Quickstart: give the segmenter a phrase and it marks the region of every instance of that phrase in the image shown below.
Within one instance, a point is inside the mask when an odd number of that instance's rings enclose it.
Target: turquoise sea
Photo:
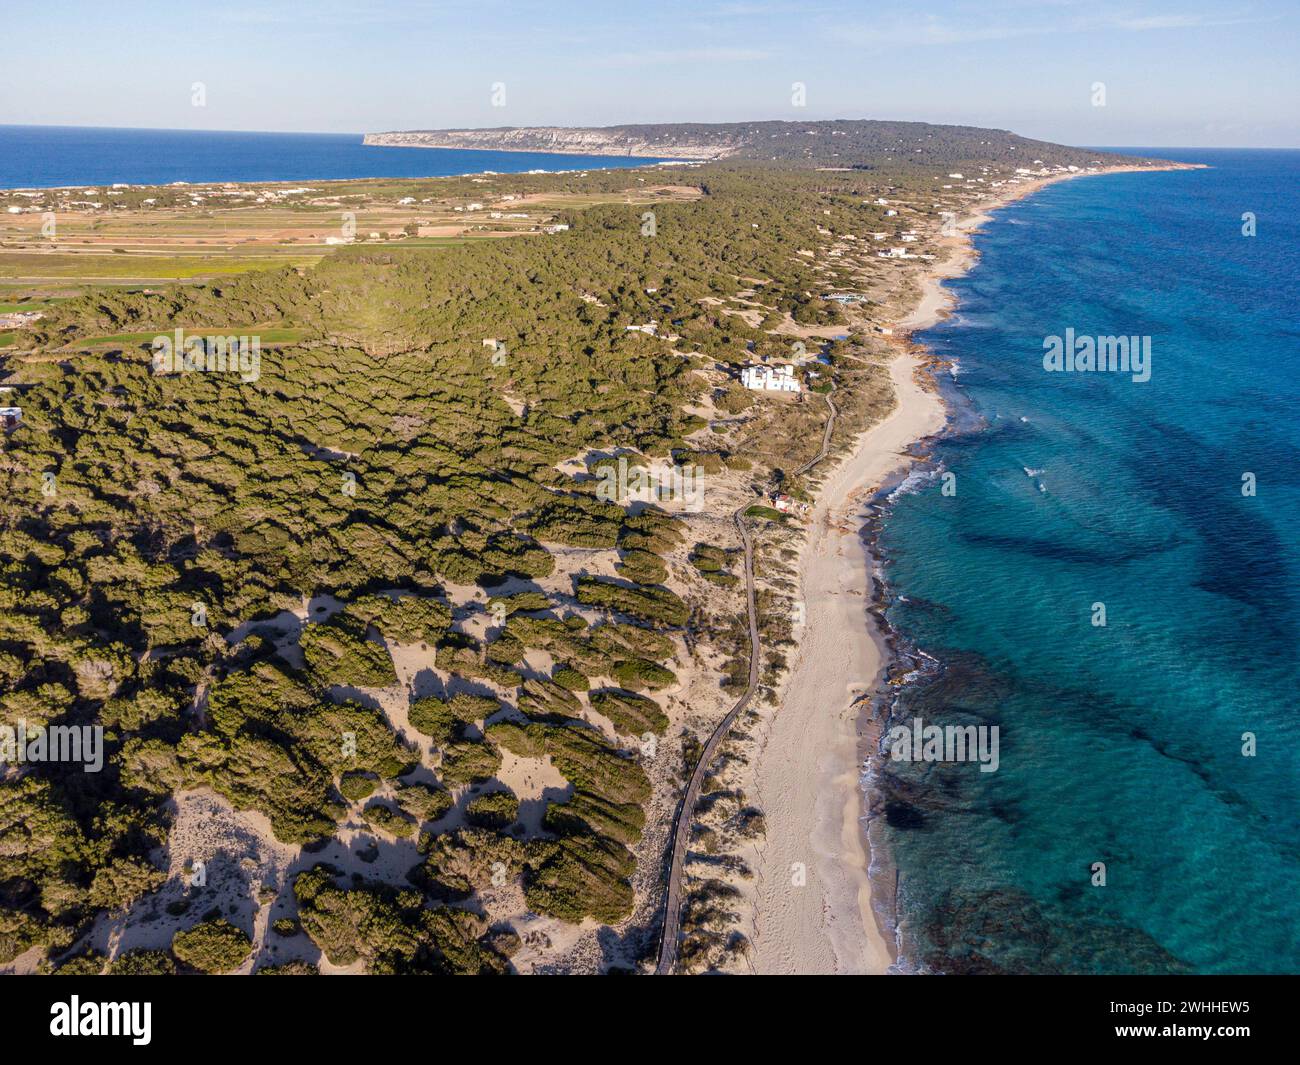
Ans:
[[[363,145],[363,134],[318,134],[0,125],[0,188],[66,187],[76,185],[189,183],[433,177],[485,172],[516,173],[537,169],[553,171],[649,166],[661,159],[476,150],[415,148]]]
[[[891,599],[886,615],[903,641],[937,659],[895,699],[895,721],[998,726],[1001,765],[988,774],[972,763],[890,763],[884,772],[888,844],[897,868],[903,969],[928,972],[1300,972],[1300,402],[1300,151],[1139,150],[1143,153],[1210,165],[1204,170],[1089,177],[1057,184],[998,212],[975,240],[981,258],[969,274],[951,284],[959,303],[953,318],[917,337],[958,368],[946,387],[954,412],[949,432],[934,444],[929,476],[910,478],[891,503],[878,539]],[[1150,336],[1150,381],[1114,372],[1046,372],[1044,338],[1074,334]],[[1242,234],[1247,212],[1254,214],[1256,236]],[[955,494],[943,495],[944,473],[954,474]],[[1254,474],[1255,494],[1242,493],[1246,474]]]

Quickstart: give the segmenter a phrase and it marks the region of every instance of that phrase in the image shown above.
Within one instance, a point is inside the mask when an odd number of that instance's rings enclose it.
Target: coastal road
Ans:
[[[752,540],[744,519],[744,513],[751,504],[747,503],[732,514],[743,543],[749,633],[751,646],[747,685],[740,698],[711,734],[703,749],[677,812],[672,844],[672,855],[668,881],[666,910],[656,975],[671,975],[675,967],[678,953],[682,896],[685,862],[688,851],[695,807],[698,801],[704,777],[718,749],[735,720],[747,707],[758,685],[760,652],[753,565]]]
[[[736,719],[747,707],[759,683],[760,641],[758,630],[752,540],[743,515],[751,504],[747,503],[734,512],[733,517],[743,543],[748,622],[751,649],[747,685],[741,696],[709,737],[693,772],[677,813],[672,842],[672,856],[668,880],[666,910],[656,975],[671,975],[676,965],[679,945],[681,908],[685,861],[688,852],[694,812],[705,775],[719,747]],[[812,468],[828,455],[837,410],[829,392],[823,395],[830,411],[819,453],[795,471],[797,476]]]

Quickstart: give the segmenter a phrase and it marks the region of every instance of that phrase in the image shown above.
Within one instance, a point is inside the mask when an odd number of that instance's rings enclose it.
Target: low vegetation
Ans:
[[[567,231],[438,247],[387,239],[233,271],[209,283],[128,285],[33,295],[43,317],[13,331],[0,376],[21,391],[22,425],[0,434],[0,724],[102,726],[104,771],[51,762],[6,770],[0,782],[0,963],[33,948],[81,967],[103,965],[79,949],[96,915],[129,911],[167,881],[154,856],[169,844],[178,793],[204,789],[265,820],[279,843],[316,847],[359,819],[386,846],[415,839],[420,858],[402,885],[359,880],[324,865],[299,873],[290,888],[299,926],[332,964],[382,973],[507,972],[518,937],[488,920],[486,901],[513,890],[530,911],[564,921],[621,924],[634,914],[636,855],[652,790],[647,753],[667,731],[677,663],[706,636],[726,653],[744,643],[736,618],[698,596],[699,581],[734,587],[735,553],[686,538],[691,521],[650,503],[602,498],[599,455],[691,463],[715,477],[748,471],[753,453],[786,445],[774,435],[741,448],[731,439],[762,404],[734,384],[736,369],[758,357],[788,357],[790,324],[833,327],[844,315],[823,293],[874,282],[847,259],[813,257],[831,238],[893,227],[877,197],[906,205],[909,224],[934,219],[942,165],[981,157],[1006,172],[1009,141],[979,146],[957,131],[903,163],[873,156],[884,128],[836,140],[842,172],[807,167],[808,138],[789,138],[774,166],[732,161],[690,171],[689,195],[649,193],[656,170],[374,183],[367,202],[545,195]],[[268,327],[256,378],[227,371],[154,373],[147,337],[175,329],[223,335],[252,322]],[[232,971],[249,958],[249,936],[217,915],[179,931],[168,952],[131,952],[112,962],[114,971]],[[498,778],[506,759],[542,760],[565,780],[564,796],[546,798],[539,831],[524,831],[520,800]],[[413,647],[425,657],[401,732],[377,705],[409,685],[400,654]],[[834,372],[874,383],[857,334],[835,348]],[[645,204],[653,204],[655,236],[642,235]],[[615,575],[583,560],[606,551]],[[310,971],[294,962],[258,972]],[[181,209],[173,188],[159,209]],[[751,514],[785,520],[761,503]],[[658,334],[626,328],[654,320]]]

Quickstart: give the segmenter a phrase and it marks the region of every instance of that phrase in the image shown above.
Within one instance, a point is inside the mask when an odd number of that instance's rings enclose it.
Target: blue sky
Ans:
[[[937,0],[933,3],[722,0],[587,3],[580,0],[318,0],[301,4],[265,0],[65,2],[12,4],[5,13],[6,59],[0,66],[0,123],[346,132],[430,127],[861,117],[970,123],[1076,144],[1300,147],[1300,6],[1297,0],[1085,0]],[[806,107],[791,105],[794,82],[806,85]],[[505,85],[505,107],[492,106],[492,84]],[[205,106],[192,105],[194,82],[205,85]],[[1105,85],[1105,106],[1093,106],[1093,85]]]

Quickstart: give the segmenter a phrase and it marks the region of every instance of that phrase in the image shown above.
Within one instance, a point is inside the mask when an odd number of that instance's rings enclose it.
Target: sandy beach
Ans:
[[[895,959],[895,943],[880,929],[872,901],[861,779],[863,698],[875,691],[889,654],[870,610],[872,560],[861,532],[869,519],[867,503],[886,479],[910,465],[909,446],[942,430],[946,417],[943,402],[927,378],[925,351],[902,341],[889,368],[897,401],[891,413],[859,435],[822,484],[808,522],[808,537],[799,554],[798,577],[805,619],[775,713],[761,737],[754,770],[755,795],[766,817],[765,841],[757,847],[750,967],[757,973],[885,974]],[[1056,181],[1092,175],[1086,172],[1025,181],[975,205],[957,223],[953,234],[936,238],[943,254],[919,274],[920,294],[891,325],[900,337],[934,324],[947,313],[953,299],[942,283],[965,272],[976,258],[969,236],[998,208]],[[1120,166],[1096,174],[1134,169]]]
[[[766,845],[760,849],[753,962],[758,973],[883,973],[893,961],[891,947],[872,918],[867,856],[859,823],[857,698],[871,692],[884,662],[884,649],[866,611],[870,593],[868,557],[859,532],[866,518],[863,509],[874,487],[906,460],[903,452],[910,443],[940,430],[945,420],[939,395],[922,387],[917,378],[920,358],[905,351],[889,367],[899,402],[890,415],[862,435],[850,457],[831,473],[809,518],[809,539],[800,559],[800,583],[805,620],[800,649],[758,761],[756,796],[767,820]]]

